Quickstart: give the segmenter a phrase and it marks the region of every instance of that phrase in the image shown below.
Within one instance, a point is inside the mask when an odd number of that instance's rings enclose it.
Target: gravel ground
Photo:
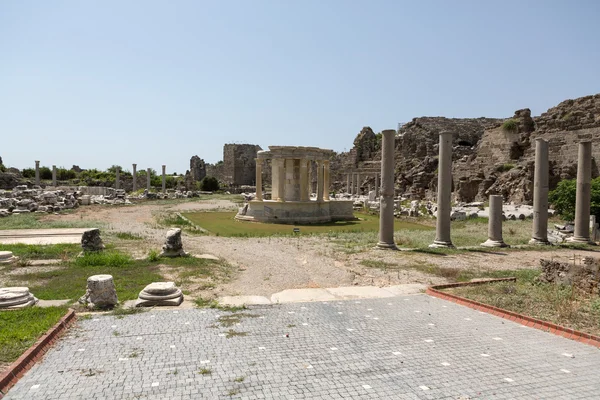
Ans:
[[[560,249],[553,251],[501,251],[447,255],[406,252],[394,252],[371,249],[353,254],[344,253],[332,242],[321,237],[284,238],[236,238],[184,235],[184,248],[193,254],[209,253],[222,258],[238,268],[239,272],[234,280],[219,285],[216,290],[217,295],[260,295],[267,296],[285,289],[313,287],[332,287],[358,285],[369,285],[382,286],[409,283],[439,284],[447,281],[443,278],[422,273],[418,268],[429,265],[450,268],[508,270],[530,268],[538,268],[540,257],[566,261],[573,257],[598,256],[598,253]],[[157,225],[154,216],[161,212],[176,211],[191,211],[236,209],[237,205],[227,200],[209,200],[205,201],[165,204],[146,204],[124,207],[82,207],[73,213],[49,218],[101,221],[107,224],[107,232],[128,232],[144,236],[147,240],[135,243],[129,247],[135,256],[144,257],[150,249],[157,249],[163,244],[166,229]],[[398,270],[384,270],[366,267],[359,263],[364,260],[381,261],[405,268]]]

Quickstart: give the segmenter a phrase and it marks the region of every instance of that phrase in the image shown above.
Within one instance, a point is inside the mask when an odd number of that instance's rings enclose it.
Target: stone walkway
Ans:
[[[274,305],[253,308],[233,314],[213,309],[204,310],[154,311],[122,317],[102,316],[82,321],[48,353],[44,360],[33,367],[7,395],[6,399],[291,399],[592,399],[600,394],[600,353],[598,349],[438,299],[420,294],[388,298]]]

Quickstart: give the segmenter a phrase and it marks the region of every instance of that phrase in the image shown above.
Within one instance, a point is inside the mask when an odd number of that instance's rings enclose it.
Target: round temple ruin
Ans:
[[[353,214],[353,201],[330,199],[330,158],[333,154],[332,150],[309,147],[283,146],[269,146],[269,151],[258,151],[256,162],[256,197],[245,205],[235,217],[240,220],[264,222],[298,224],[322,223],[334,221],[356,220]],[[272,171],[271,200],[264,200],[262,190],[262,168],[266,160],[270,160]],[[311,196],[312,188],[310,174],[314,169],[312,164],[316,164],[317,183],[316,198]]]

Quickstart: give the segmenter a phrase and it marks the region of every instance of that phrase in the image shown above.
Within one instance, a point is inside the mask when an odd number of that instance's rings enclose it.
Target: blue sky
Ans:
[[[249,0],[245,1],[8,1],[0,1],[0,155],[7,166],[30,167],[36,158],[48,165],[106,168],[116,163],[127,169],[135,161],[139,169],[167,164],[168,172],[184,173],[189,167],[189,158],[196,154],[210,162],[221,160],[223,143],[250,143],[262,145],[300,145],[347,150],[363,126],[370,126],[377,132],[419,116],[473,117],[510,117],[516,109],[529,107],[536,116],[563,100],[600,92],[600,24],[600,1],[486,1],[482,0],[422,1]]]

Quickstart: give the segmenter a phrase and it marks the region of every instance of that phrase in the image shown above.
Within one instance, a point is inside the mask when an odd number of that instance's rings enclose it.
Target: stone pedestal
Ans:
[[[86,231],[82,234],[81,245],[84,252],[94,252],[103,250],[105,247],[102,241],[100,234],[100,230],[98,228],[94,228]]]
[[[140,293],[136,302],[136,307],[161,306],[179,306],[183,301],[183,294],[180,289],[175,286],[174,282],[155,282],[146,286]]]
[[[132,164],[133,169],[132,176],[133,177],[132,184],[132,190],[133,192],[137,191],[137,164],[133,163],[135,164]]]
[[[147,171],[147,188],[146,188],[148,192],[151,190],[151,168],[148,168]]]
[[[120,189],[120,167],[116,167],[115,172],[115,189]]]
[[[0,310],[9,310],[20,309],[28,307],[35,305],[38,301],[29,291],[29,288],[25,287],[6,287],[4,288],[0,288]]]
[[[40,161],[35,160],[35,184],[39,186],[40,184],[40,171],[39,169]]]
[[[452,132],[445,131],[440,133],[439,138],[439,153],[438,176],[438,190],[437,209],[436,232],[436,240],[428,247],[435,248],[454,248],[451,239],[451,206],[452,172]]]
[[[533,202],[533,226],[532,237],[528,244],[543,245],[550,245],[548,238],[548,203],[549,181],[548,142],[540,138],[536,139],[534,183]]]
[[[180,228],[173,228],[168,231],[167,234],[165,243],[162,248],[161,257],[182,257],[188,255],[183,249],[181,234],[182,232]]]
[[[11,251],[0,251],[0,264],[11,264],[17,261],[18,259],[19,258],[15,257]]]
[[[377,244],[377,248],[382,249],[397,249],[394,239],[394,172],[395,130],[384,130],[382,133],[382,151],[381,172],[382,182],[380,202],[380,213],[379,236],[379,240]]]
[[[112,275],[95,275],[89,277],[87,280],[87,287],[85,295],[79,299],[79,303],[86,305],[89,308],[112,308],[118,304],[118,299]]]
[[[56,165],[52,165],[52,186],[56,187],[57,185],[57,170]]]
[[[489,210],[488,233],[488,240],[480,245],[484,247],[508,247],[508,245],[504,243],[503,239],[502,230],[503,212],[502,207],[503,203],[503,199],[501,195],[491,195],[489,198]]]
[[[582,141],[579,145],[577,177],[576,202],[574,236],[568,239],[569,242],[594,244],[590,239],[590,231],[589,226],[591,202],[591,178],[592,156],[592,143],[589,141]]]
[[[166,165],[162,165],[162,192],[163,194],[166,193]]]

